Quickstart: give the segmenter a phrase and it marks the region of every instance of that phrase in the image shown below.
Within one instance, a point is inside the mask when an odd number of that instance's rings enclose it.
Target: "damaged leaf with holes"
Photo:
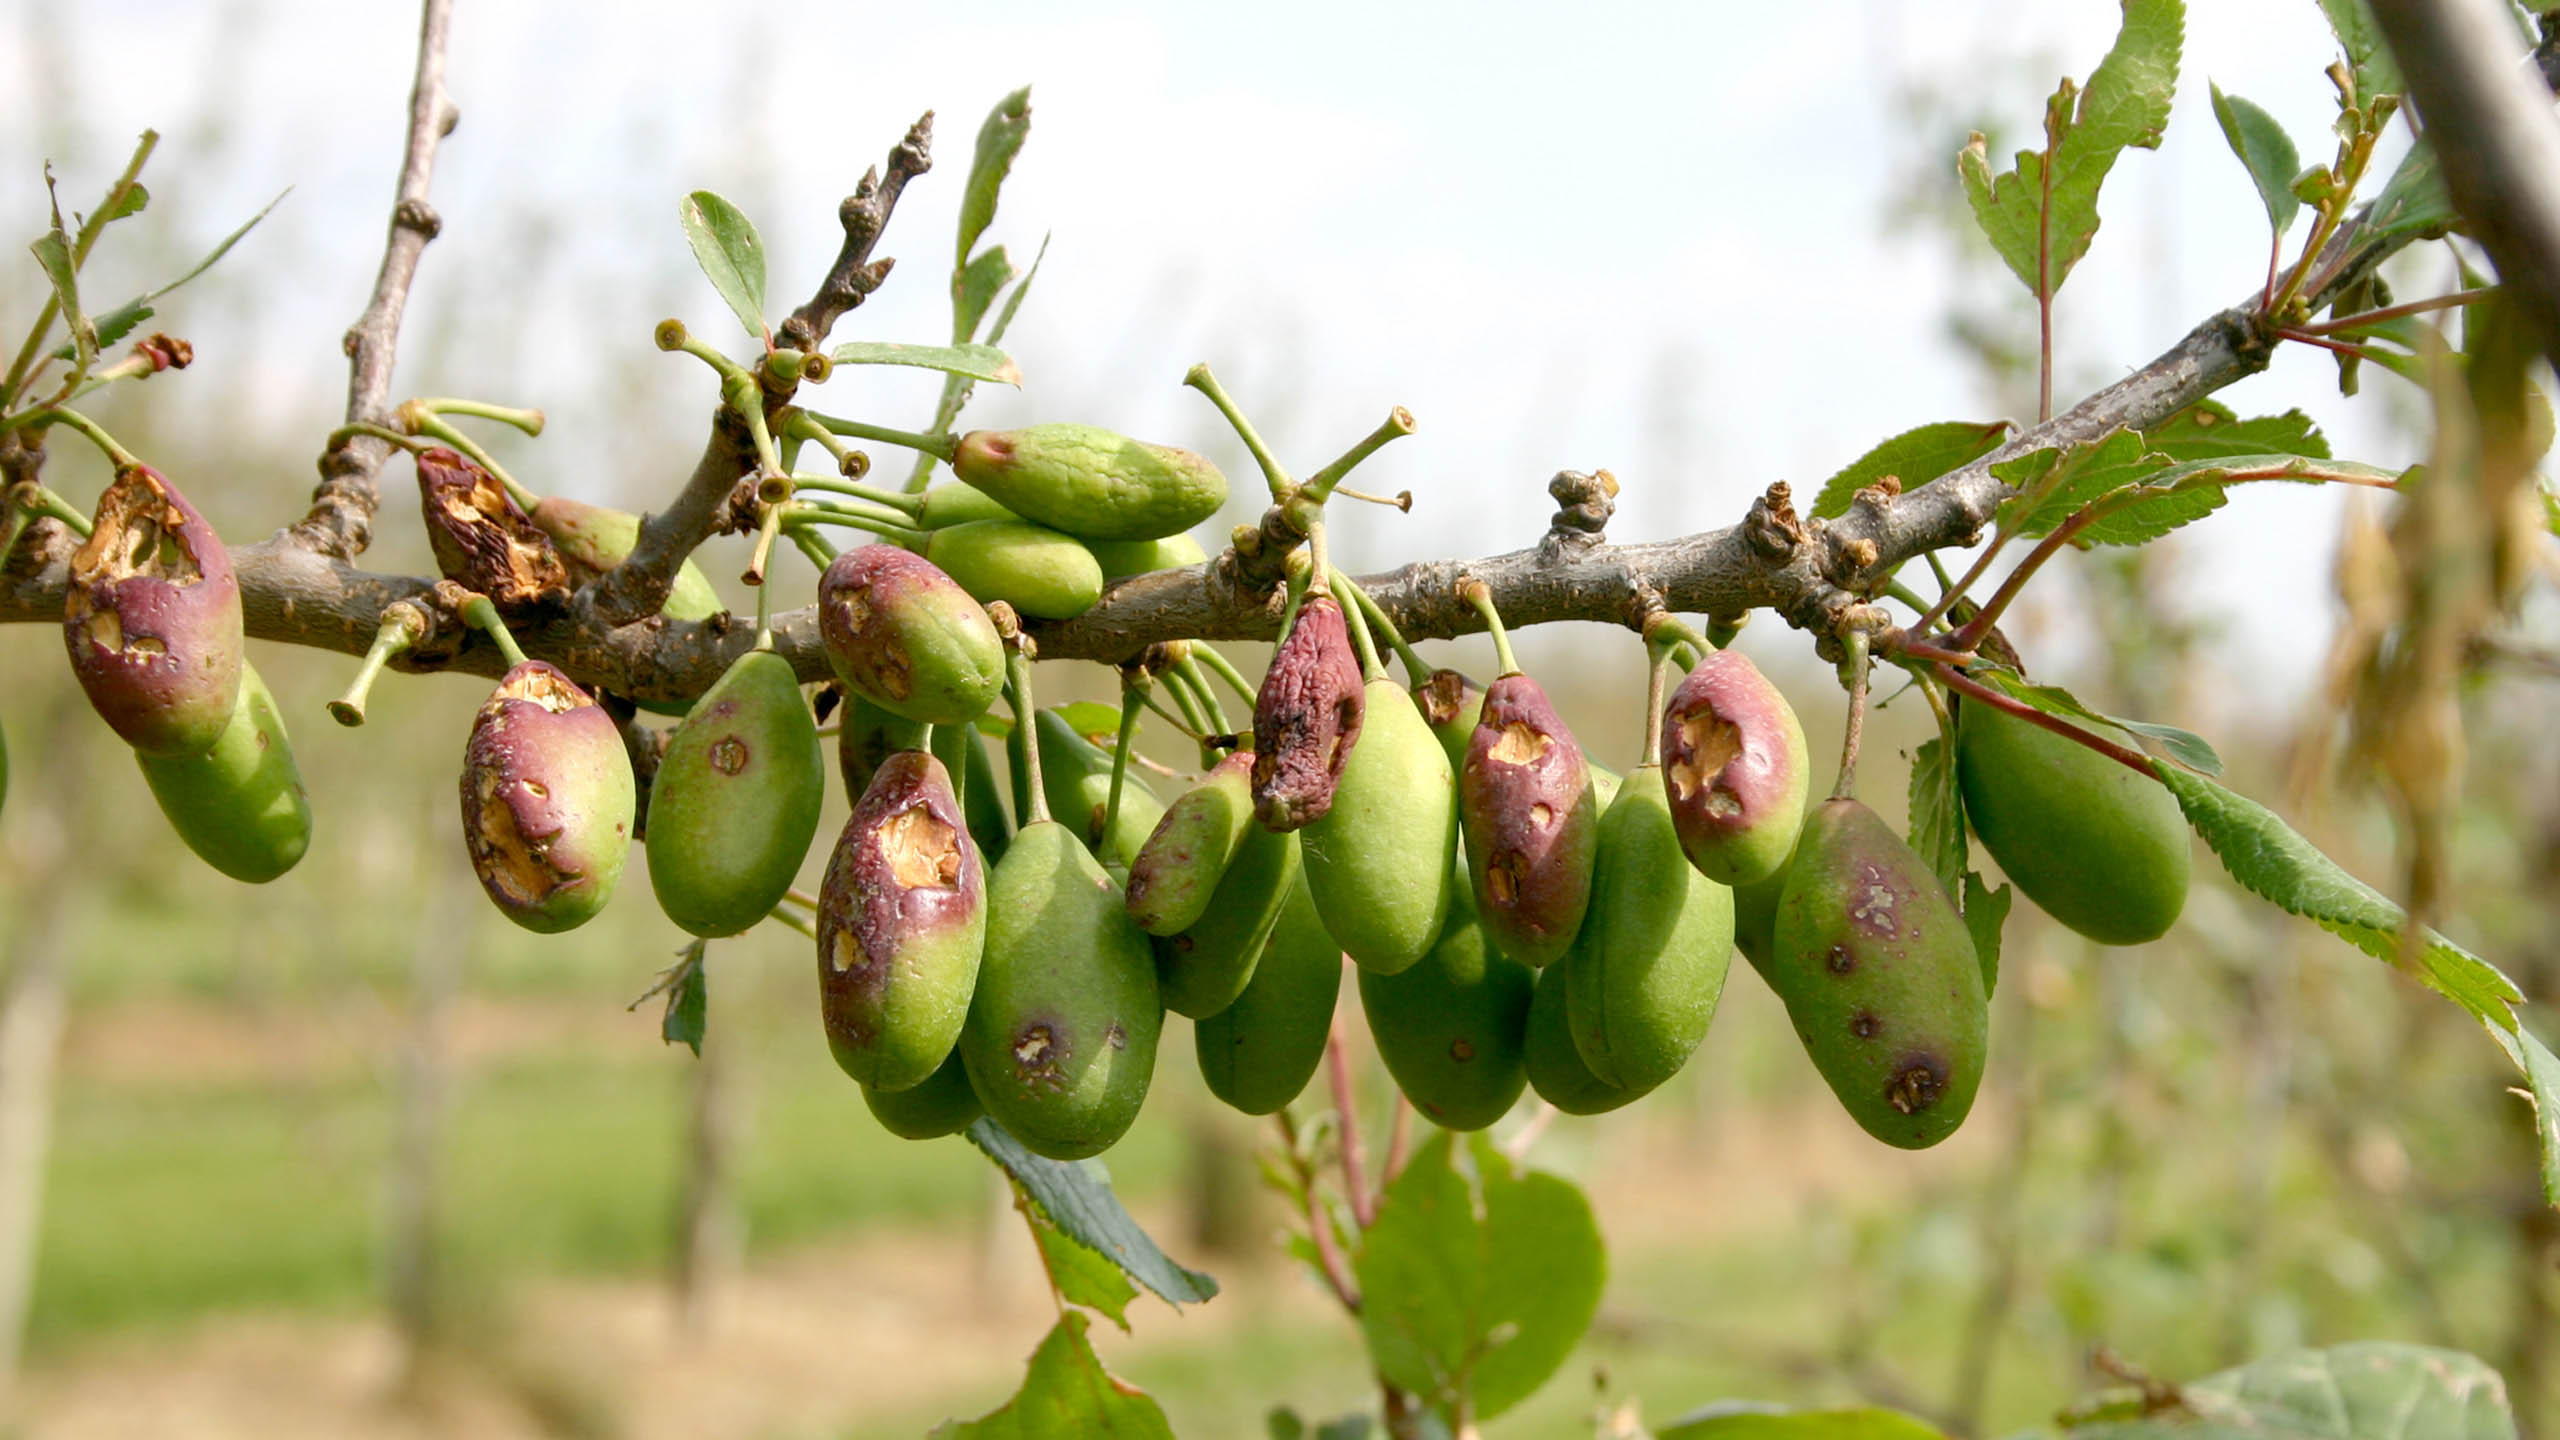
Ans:
[[[510,669],[480,708],[466,743],[460,794],[463,835],[474,870],[492,902],[512,921],[534,932],[556,933],[584,924],[609,902],[625,864],[636,805],[635,781],[618,728],[608,713],[558,669],[544,661],[528,660]]]
[[[903,750],[887,757],[850,815],[833,853],[820,894],[816,940],[822,1022],[831,1054],[846,1073],[872,1090],[895,1092],[917,1085],[934,1075],[953,1051],[974,992],[985,932],[987,894],[982,866],[944,767],[929,754]]]
[[[224,735],[240,695],[244,647],[241,595],[228,555],[209,523],[164,477],[146,465],[121,469],[99,499],[92,533],[71,557],[63,632],[75,675],[96,712],[136,751],[153,756],[202,755]]]

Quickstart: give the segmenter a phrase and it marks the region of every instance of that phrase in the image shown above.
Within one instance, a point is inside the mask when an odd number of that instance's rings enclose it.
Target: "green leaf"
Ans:
[[[108,207],[103,209],[97,222],[100,226],[141,213],[147,208],[150,198],[147,188],[138,181],[111,195]]]
[[[1962,914],[1981,967],[1986,998],[1995,991],[2000,969],[2002,930],[2014,899],[2013,887],[2005,883],[1996,891],[1990,889],[1978,873],[1968,871],[1964,877]]]
[[[2440,163],[2432,144],[2421,138],[2405,153],[2365,215],[2365,223],[2387,239],[2409,234],[2424,238],[2439,238],[2457,228],[2459,219],[2442,178]]]
[[[1907,1414],[1879,1408],[1794,1411],[1742,1402],[1721,1402],[1683,1416],[1654,1431],[1655,1440],[1946,1440],[1942,1432]]]
[[[1044,232],[1042,243],[1036,254],[1033,266],[1023,274],[1019,284],[1014,287],[988,336],[988,344],[1000,342],[1009,328],[1040,269],[1049,245],[1050,235]]]
[[[2219,486],[2196,485],[2130,498],[2087,525],[2075,537],[2075,544],[2087,545],[2138,546],[2160,538],[2221,508],[2227,499]]]
[[[1002,186],[1031,126],[1028,85],[1004,97],[988,114],[978,134],[972,168],[964,189],[958,227],[955,267],[966,269],[976,242],[993,219]]]
[[[1363,1298],[1361,1325],[1381,1374],[1449,1415],[1461,1396],[1472,1396],[1475,1416],[1488,1420],[1530,1395],[1562,1365],[1595,1314],[1606,1268],[1601,1238],[1587,1201],[1571,1183],[1540,1172],[1516,1174],[1501,1153],[1479,1135],[1462,1152],[1444,1131],[1431,1140],[1389,1187],[1354,1265]]]
[[[1830,478],[1821,490],[1811,513],[1825,519],[1846,513],[1857,491],[1890,474],[1897,477],[1906,493],[1989,452],[2009,436],[2014,427],[2006,420],[1990,422],[1940,422],[1920,426],[1886,439]]]
[[[98,321],[100,344],[112,343],[153,315],[152,303],[190,282],[219,262],[292,191],[288,186],[258,212],[228,234],[191,268],[173,280],[122,304]],[[67,346],[54,352],[57,359],[69,358],[72,350]]]
[[[830,352],[833,362],[840,365],[890,365],[930,369],[964,377],[1019,386],[1022,380],[1018,368],[1008,355],[992,346],[966,343],[947,346],[929,346],[877,341],[842,344]]]
[[[662,1041],[669,1044],[684,1043],[699,1058],[706,1028],[707,1010],[707,987],[704,962],[707,942],[697,939],[686,946],[676,971],[663,985],[667,999],[661,1027]]]
[[[2376,94],[2403,92],[2403,85],[2393,57],[2365,0],[2319,0],[2320,6],[2347,59],[2359,97],[2368,102]]]
[[[1050,1280],[1065,1301],[1092,1309],[1113,1321],[1125,1334],[1130,1331],[1125,1308],[1139,1293],[1117,1262],[1063,1232],[1037,1206],[1026,1206],[1031,1228]]]
[[[2046,535],[2089,502],[2165,471],[2174,463],[2168,457],[2148,454],[2139,433],[2119,427],[2093,441],[2067,447],[2052,461],[2038,461],[2046,450],[1991,466],[1993,475],[2018,486],[2020,493],[2001,503],[2000,524],[2012,533],[2032,537]]]
[[[991,246],[953,274],[954,341],[964,343],[975,337],[979,326],[997,296],[1016,275],[1003,246]]]
[[[2300,203],[2290,186],[2301,165],[2296,147],[2280,124],[2265,110],[2244,98],[2227,95],[2216,85],[2210,85],[2214,112],[2229,146],[2244,165],[2260,195],[2274,234],[2282,236],[2298,216]]]
[[[94,359],[100,342],[96,328],[80,308],[76,275],[69,244],[57,214],[52,230],[31,243],[30,248],[51,283],[60,312],[72,337],[64,349],[65,356],[77,354],[80,369],[85,371]]]
[[[2513,1440],[2516,1430],[2502,1378],[2484,1362],[2462,1352],[2386,1342],[2359,1342],[2318,1350],[2296,1350],[2273,1355],[2181,1387],[2181,1407],[2142,1418],[2078,1426],[2068,1431],[2073,1440]]]
[[[1105,750],[1116,748],[1121,713],[1117,707],[1093,701],[1077,701],[1054,707],[1059,716],[1078,734]]]
[[[1173,1263],[1128,1213],[1111,1188],[1107,1171],[1096,1161],[1058,1162],[1031,1153],[993,1121],[983,1117],[969,1125],[965,1135],[1022,1186],[1046,1218],[1066,1234],[1110,1260],[1135,1281],[1175,1305],[1204,1302],[1219,1292],[1215,1278]]]
[[[1960,790],[1945,738],[1933,736],[1914,752],[1909,782],[1908,807],[1911,849],[1930,866],[1951,899],[1961,896],[1968,858]]]
[[[2230,408],[2208,398],[2189,407],[2141,433],[2146,449],[2181,462],[2262,454],[2286,454],[2327,460],[2332,451],[2313,420],[2297,408],[2280,415],[2240,420]]]
[[[2541,1154],[2541,1180],[2546,1204],[2560,1209],[2560,1060],[2531,1032],[2520,1025],[2512,1032],[2490,1025],[2489,1035],[2503,1047],[2528,1080],[2527,1098],[2534,1111],[2534,1123]]]
[[[2128,146],[2157,149],[2173,100],[2183,32],[2183,0],[2123,0],[2123,21],[2115,43],[2082,92],[2067,79],[2048,103],[2047,126],[2051,154],[2022,150],[2012,171],[1994,177],[1983,137],[1975,135],[1958,157],[1959,173],[1978,224],[2017,277],[2035,295],[2058,291],[2098,230],[2097,194],[2117,157]],[[2049,260],[2039,266],[2039,246],[2049,246]],[[2045,171],[2049,159],[2052,171],[2049,188]]]
[[[1102,1440],[1173,1440],[1173,1432],[1160,1405],[1147,1393],[1109,1374],[1085,1337],[1091,1318],[1073,1310],[1061,1316],[1031,1358],[1022,1389],[1002,1407],[974,1421],[947,1421],[930,1432],[934,1440],[1046,1440],[1063,1436],[1098,1437]]]
[[[2398,964],[2405,911],[2381,893],[2352,876],[2266,808],[2206,778],[2156,760],[2152,767],[2172,792],[2193,827],[2242,886],[2290,913],[2313,920],[2373,957]],[[2495,1028],[2514,1030],[2516,1022],[2508,1007],[2523,998],[2513,983],[2494,966],[2428,929],[2418,954],[2416,977]]]
[[[764,250],[754,225],[735,205],[713,192],[699,189],[686,197],[680,204],[680,217],[689,246],[706,278],[752,337],[763,341],[770,336],[764,317],[766,272]]]

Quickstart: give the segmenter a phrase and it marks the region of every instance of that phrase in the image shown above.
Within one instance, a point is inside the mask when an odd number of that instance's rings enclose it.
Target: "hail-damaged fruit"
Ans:
[[[1353,652],[1340,605],[1330,594],[1316,593],[1307,595],[1288,634],[1277,649],[1256,698],[1252,782],[1256,819],[1273,831],[1294,831],[1327,814],[1365,723],[1366,700],[1359,663]]]
[[[417,453],[416,464],[426,531],[442,575],[473,591],[485,594],[503,610],[559,599],[568,589],[568,574],[550,538],[515,502],[500,482],[479,465],[452,449],[437,447]]]
[[[1003,645],[983,606],[930,560],[894,545],[875,543],[848,549],[829,563],[817,589],[820,632],[830,665],[852,694],[904,719],[929,724],[962,724],[985,712],[1004,686]]]
[[[635,813],[635,783],[620,733],[609,714],[555,666],[529,659],[509,669],[477,714],[466,744],[460,794],[463,835],[475,871],[493,903],[512,921],[535,932],[556,933],[584,924],[608,903],[625,865]]]
[[[1168,807],[1131,862],[1126,901],[1132,919],[1152,935],[1167,936],[1179,933],[1201,918],[1236,852],[1253,829],[1250,787],[1251,753],[1238,751],[1223,758]]]
[[[1135,1121],[1149,1085],[1164,1014],[1146,935],[1128,918],[1119,888],[1074,833],[1056,821],[1036,821],[1020,830],[989,876],[985,950],[959,1048],[974,1089],[991,1116],[1032,1151],[1060,1161],[1089,1157],[1111,1146]]]
[[[824,791],[824,761],[814,723],[789,663],[770,650],[744,653],[698,700],[670,738],[652,787],[646,845],[650,879],[661,909],[682,928],[701,937],[738,934],[764,918],[786,893],[815,835]]]
[[[155,799],[178,836],[201,858],[223,874],[246,883],[265,883],[289,871],[309,848],[312,814],[280,712],[254,667],[243,664],[240,699],[220,739],[201,756],[135,756]]]
[[[1141,442],[1092,425],[1054,423],[1007,431],[973,431],[961,437],[951,461],[954,474],[1023,517],[1090,540],[1150,540],[1177,534],[1213,516],[1227,498],[1227,480],[1208,459],[1187,450]]]
[[[1746,885],[1775,873],[1793,851],[1802,820],[1809,771],[1806,741],[1795,713],[1749,658],[1731,650],[1707,654],[1673,691],[1662,722],[1662,778],[1682,850],[1703,876],[1726,885]]]
[[[1981,971],[1969,933],[1933,872],[1870,808],[1853,799],[1834,798],[1816,807],[1806,823],[1778,904],[1771,954],[1762,976],[1782,1000],[1810,1057],[1853,1118],[1875,1138],[1902,1148],[1926,1148],[1954,1133],[1973,1103],[1984,1065],[1988,1018]]]
[[[159,756],[201,755],[216,745],[230,721],[242,687],[244,638],[240,590],[226,552],[207,521],[162,476],[145,465],[121,469],[99,500],[93,532],[71,557],[63,630],[74,673],[98,714],[137,752]]]
[[[907,751],[887,756],[848,819],[826,872],[816,921],[821,1020],[832,1055],[846,1073],[874,1090],[895,1092],[926,1081],[952,1053],[974,991],[984,938],[987,893],[982,867],[944,767],[929,754]]]
[[[1508,956],[1540,969],[1564,954],[1582,926],[1592,892],[1593,860],[1600,817],[1586,762],[1570,731],[1533,678],[1517,672],[1498,677],[1482,696],[1480,715],[1458,774],[1460,812],[1476,909],[1487,934]]]
[[[533,524],[550,539],[573,589],[621,565],[638,542],[641,519],[632,513],[559,496],[541,498],[528,515]],[[659,612],[672,620],[699,621],[721,612],[724,608],[709,582],[690,557],[680,564]]]

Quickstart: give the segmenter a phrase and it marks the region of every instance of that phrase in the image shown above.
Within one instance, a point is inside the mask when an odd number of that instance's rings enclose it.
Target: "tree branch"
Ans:
[[[2551,95],[2526,65],[2505,0],[2373,0],[2372,8],[2391,46],[2438,156],[2451,198],[2539,335],[2544,353],[2560,361],[2560,117],[2554,114]]]
[[[424,0],[417,62],[406,143],[382,266],[370,302],[344,340],[351,366],[346,421],[388,423],[387,405],[401,319],[420,256],[440,229],[440,219],[427,201],[437,144],[458,122],[458,113],[447,98],[443,79],[452,0]],[[369,545],[371,521],[379,502],[378,472],[392,447],[372,437],[353,437],[321,458],[322,479],[306,515],[280,537],[294,547],[345,561],[361,554]]]
[[[885,258],[875,263],[869,258],[907,181],[930,171],[933,112],[927,110],[890,154],[885,178],[878,170],[868,171],[854,194],[840,204],[839,215],[846,239],[838,257],[813,298],[785,320],[780,337],[782,344],[813,351],[826,339],[837,318],[860,303],[885,280],[894,261]]]

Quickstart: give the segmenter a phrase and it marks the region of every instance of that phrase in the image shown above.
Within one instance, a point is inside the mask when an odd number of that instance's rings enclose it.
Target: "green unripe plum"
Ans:
[[[1584,1116],[1605,1113],[1630,1103],[1648,1092],[1617,1087],[1593,1074],[1575,1046],[1567,1010],[1567,996],[1575,957],[1569,953],[1540,972],[1526,1022],[1523,1063],[1529,1086],[1540,1098],[1566,1114]]]
[[[871,1089],[894,1092],[925,1081],[952,1053],[969,1008],[983,949],[987,894],[981,863],[942,764],[931,755],[907,750],[888,757],[846,823],[825,875],[816,921],[821,1020],[831,1053],[844,1072]]]
[[[1914,1150],[1936,1144],[1959,1126],[1975,1098],[1984,1064],[1989,1016],[1980,967],[1968,930],[1933,872],[1871,809],[1855,800],[1834,798],[1818,805],[1806,822],[1778,904],[1771,959],[1763,975],[1784,1004],[1808,1054],[1851,1116],[1874,1138]]]
[[[463,835],[474,869],[492,902],[513,922],[541,934],[575,928],[598,914],[614,893],[625,864],[635,817],[636,787],[626,749],[612,717],[562,672],[544,661],[528,660],[510,669],[480,709],[467,742],[460,792]]]
[[[913,1140],[932,1139],[959,1133],[985,1113],[968,1079],[964,1063],[956,1049],[925,1081],[900,1091],[885,1091],[862,1086],[865,1105],[886,1130],[901,1138]]]
[[[789,663],[770,650],[744,653],[696,702],[667,743],[652,789],[646,826],[646,848],[652,887],[665,914],[688,932],[709,938],[741,933],[765,917],[789,888],[815,836],[824,790],[825,764],[815,725]]]
[[[1452,772],[1445,752],[1402,687],[1382,677],[1368,681],[1360,739],[1344,765],[1328,811],[1301,828],[1302,863],[1320,915],[1342,950],[1366,971],[1391,975],[1419,962],[1439,940],[1452,906],[1452,891],[1471,888],[1457,861],[1457,812]]]
[[[1253,830],[1252,753],[1239,750],[1222,759],[1167,808],[1131,862],[1126,897],[1132,919],[1152,935],[1169,936],[1180,933],[1200,919],[1249,830]]]
[[[1024,617],[1066,619],[1082,613],[1100,597],[1104,582],[1101,566],[1090,551],[1074,537],[1042,525],[1019,521],[990,520],[965,523],[926,533],[923,554],[973,597],[985,602],[1004,601]]]
[[[1403,1094],[1431,1121],[1450,1130],[1481,1130],[1507,1114],[1527,1084],[1522,1051],[1537,973],[1494,947],[1476,918],[1469,887],[1457,876],[1446,924],[1435,945],[1419,962],[1390,975],[1362,970],[1358,982],[1364,1013],[1381,1057]]]
[[[1139,541],[1088,540],[1087,545],[1099,563],[1107,583],[1132,575],[1201,565],[1207,558],[1206,553],[1197,541],[1185,533],[1156,539]]]
[[[528,515],[534,525],[550,538],[574,588],[621,565],[638,542],[641,519],[632,513],[554,495],[538,501]],[[699,621],[720,613],[724,609],[714,588],[690,558],[680,564],[659,612],[672,620]]]
[[[1230,1007],[1251,982],[1257,962],[1303,870],[1298,836],[1268,831],[1257,825],[1249,828],[1199,919],[1175,935],[1153,939],[1161,991],[1168,1009],[1196,1020]]]
[[[1709,880],[1733,886],[1764,878],[1784,865],[1796,842],[1808,790],[1809,758],[1801,726],[1791,707],[1745,655],[1730,650],[1710,653],[1676,686],[1662,718],[1661,773],[1680,842],[1692,864]]]
[[[991,520],[1022,520],[1022,516],[1007,508],[992,496],[965,483],[948,482],[931,486],[922,493],[917,523],[923,529],[940,529],[959,524]]]
[[[2021,891],[2060,923],[2104,945],[2131,945],[2157,939],[2168,931],[2182,911],[2190,879],[2191,846],[2184,816],[2167,787],[2069,739],[1990,705],[1961,702],[1958,712],[1956,764],[1968,818],[1992,856]],[[2101,735],[2131,749],[2134,743],[2122,730],[2104,729]]]
[[[1336,1007],[1343,967],[1340,951],[1322,925],[1301,874],[1286,890],[1283,904],[1242,993],[1227,1008],[1197,1021],[1194,1029],[1198,1065],[1210,1092],[1232,1107],[1248,1115],[1271,1115],[1293,1101],[1304,1089],[1322,1059]]]
[[[172,757],[135,754],[156,801],[180,838],[201,858],[226,876],[248,883],[266,883],[291,870],[307,850],[313,818],[286,730],[270,692],[252,666],[242,663],[240,693],[229,722],[211,748],[202,754]]]
[[[1076,731],[1066,717],[1053,709],[1037,711],[1035,734],[1041,761],[1044,798],[1051,813],[1105,862],[1127,871],[1165,812],[1165,806],[1131,764],[1123,774],[1119,809],[1106,834],[1113,755]]]
[[[991,864],[1002,856],[1012,831],[992,760],[974,726],[935,727],[931,747],[961,792],[962,810],[968,827],[985,863]]]
[[[1212,517],[1227,498],[1227,480],[1207,459],[1187,450],[1139,442],[1092,425],[1053,423],[1009,431],[974,431],[961,437],[950,463],[955,475],[1019,515],[1088,540],[1149,540],[1177,534]]]
[[[844,550],[828,566],[817,589],[820,631],[830,665],[850,693],[903,718],[926,724],[965,724],[986,711],[1004,687],[1004,647],[985,608],[927,558],[884,542]]]
[[[1164,1015],[1147,938],[1127,916],[1119,888],[1071,831],[1054,821],[1036,821],[1021,830],[989,876],[985,954],[959,1047],[972,1085],[989,1114],[1028,1148],[1051,1159],[1070,1160],[1098,1154],[1120,1138],[1137,1116],[1148,1088]]]
[[[1654,767],[1638,767],[1600,820],[1589,912],[1575,941],[1566,997],[1571,1037],[1581,1058],[1596,1077],[1620,1089],[1643,1091],[1663,1083],[1687,1063],[1709,1029],[1729,965],[1733,941],[1733,905],[1730,890],[1694,872],[1682,851],[1671,809]]]

